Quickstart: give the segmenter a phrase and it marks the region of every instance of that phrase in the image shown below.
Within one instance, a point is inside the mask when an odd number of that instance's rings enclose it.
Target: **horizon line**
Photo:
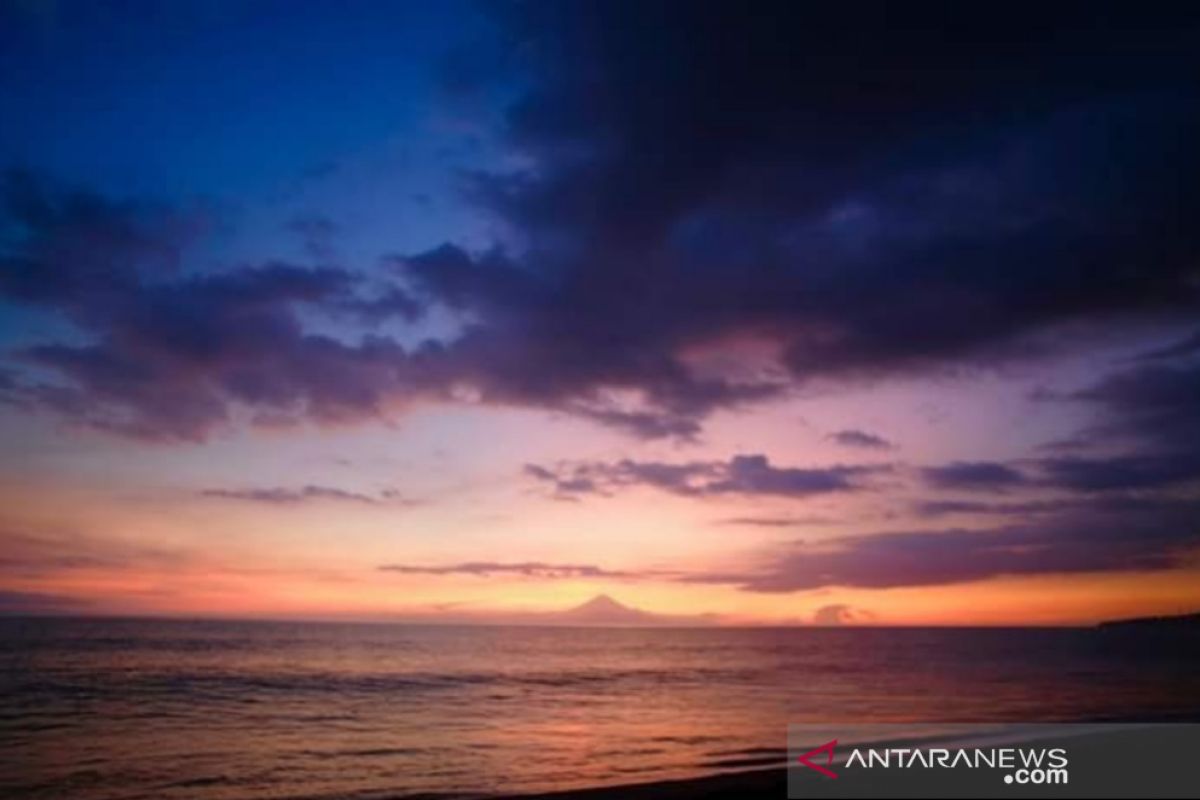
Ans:
[[[675,630],[810,629],[830,630],[843,629],[877,630],[898,629],[957,629],[968,630],[991,629],[1045,629],[1082,630],[1097,629],[1109,623],[1177,616],[1187,616],[1194,612],[1186,612],[1176,615],[1106,619],[1093,622],[1061,623],[977,623],[973,624],[951,623],[849,623],[831,624],[767,622],[761,623],[662,624],[594,623],[532,621],[528,622],[451,620],[442,621],[426,619],[394,618],[295,616],[238,616],[161,613],[126,614],[38,611],[34,612],[0,612],[0,620],[41,619],[66,620],[261,623],[389,625],[423,627],[534,628],[589,629],[597,628]]]

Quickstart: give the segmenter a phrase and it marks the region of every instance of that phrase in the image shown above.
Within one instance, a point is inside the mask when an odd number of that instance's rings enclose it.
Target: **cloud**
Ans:
[[[92,603],[85,599],[61,594],[4,590],[0,590],[0,614],[56,614],[86,611]]]
[[[403,260],[403,270],[370,280],[343,269],[272,262],[198,275],[180,267],[196,228],[161,210],[117,203],[96,195],[63,190],[34,175],[14,172],[6,179],[7,221],[18,232],[3,255],[0,296],[62,314],[92,337],[86,344],[39,343],[19,353],[22,362],[59,378],[55,381],[19,379],[6,370],[1,399],[20,408],[48,410],[85,426],[123,435],[163,441],[200,440],[234,421],[240,408],[254,410],[251,420],[332,423],[379,419],[395,406],[420,400],[447,401],[463,387],[470,387],[481,402],[554,408],[647,438],[696,436],[698,415],[775,395],[779,386],[696,377],[671,360],[649,357],[581,382],[569,375],[579,354],[523,335],[514,340],[476,325],[450,341],[428,340],[407,349],[388,337],[360,334],[355,342],[309,332],[303,320],[314,315],[372,326],[392,316],[411,322],[424,315],[429,303],[399,285],[406,279],[454,309],[475,314],[456,298],[482,289],[498,293],[497,302],[514,302],[531,288],[522,271],[496,254],[483,277],[462,269],[466,254],[454,247]],[[655,408],[632,408],[610,397],[615,390],[644,395]]]
[[[39,375],[54,374],[55,379],[26,378],[5,390],[5,400],[23,407],[50,410],[83,425],[129,436],[167,441],[198,440],[231,421],[239,408],[324,422],[379,416],[387,399],[405,383],[404,370],[412,364],[404,350],[389,340],[367,337],[356,345],[305,332],[300,311],[324,306],[343,312],[357,301],[355,277],[341,269],[305,267],[276,262],[202,274],[182,270],[182,254],[198,225],[157,209],[116,203],[91,194],[59,190],[28,174],[15,174],[5,184],[8,218],[16,231],[1,259],[0,296],[60,313],[88,335],[83,342],[34,344],[17,355]]]
[[[813,615],[813,624],[821,626],[837,626],[872,619],[873,615],[867,612],[847,604],[830,604],[818,608]]]
[[[1167,501],[1083,509],[1036,521],[983,530],[952,529],[887,532],[848,536],[817,542],[802,542],[774,552],[760,571],[684,576],[686,582],[733,584],[750,592],[782,593],[834,586],[876,589],[954,584],[1005,576],[1165,570],[1180,567],[1200,545],[1200,506],[1194,501]]]
[[[1028,356],[1029,336],[1070,321],[1059,342],[1084,346],[1097,328],[1196,312],[1198,231],[1173,221],[1198,216],[1200,187],[1177,176],[1200,172],[1200,111],[1192,100],[1200,62],[1189,25],[1167,13],[1150,24],[1133,7],[1081,25],[1074,10],[1041,9],[1035,38],[1020,15],[963,6],[897,23],[828,5],[782,4],[771,10],[652,2],[628,4],[497,4],[497,39],[453,62],[456,94],[488,79],[507,82],[501,125],[487,132],[506,150],[498,168],[465,175],[466,202],[500,234],[489,247],[449,242],[420,253],[397,253],[367,278],[344,268],[262,264],[197,275],[182,255],[205,231],[205,216],[115,201],[14,174],[6,183],[0,296],[65,317],[81,330],[77,341],[40,343],[23,354],[33,371],[5,399],[105,431],[165,441],[200,440],[241,418],[337,423],[373,420],[415,402],[447,402],[466,393],[484,403],[556,410],[643,438],[697,439],[711,415],[782,397],[814,381],[874,377]],[[312,332],[311,317],[343,315],[365,325],[416,320],[444,310],[458,327],[438,339],[407,345],[348,326],[343,337]],[[749,338],[764,341],[778,356],[764,365],[700,366],[693,353]],[[314,253],[327,260],[330,229],[320,222],[300,226]]]
[[[133,570],[178,566],[186,557],[178,551],[114,539],[106,539],[79,532],[52,530],[25,530],[17,528],[0,529],[0,539],[4,544],[4,551],[0,558],[0,575],[21,578],[39,578],[66,571],[115,570]]]
[[[347,339],[308,332],[306,318],[357,319],[366,326],[391,313],[412,319],[420,310],[394,282],[379,291],[372,282],[339,267],[311,267],[275,261],[202,272],[184,269],[184,254],[204,229],[203,220],[153,206],[117,202],[90,193],[65,189],[29,173],[9,173],[2,185],[7,236],[0,257],[0,298],[63,315],[81,332],[68,343],[42,342],[20,350],[1,392],[3,401],[28,410],[48,410],[81,425],[123,435],[161,441],[198,441],[234,421],[244,409],[256,420],[331,423],[380,418],[392,404],[441,394],[448,378],[426,364],[420,347],[407,350],[391,339],[365,334]]]
[[[279,487],[265,488],[247,488],[237,489],[217,488],[201,490],[201,496],[210,498],[243,501],[275,505],[291,505],[313,501],[338,501],[373,505],[400,499],[398,495],[390,490],[377,496],[317,485],[307,485],[296,489]]]
[[[815,516],[800,516],[796,517],[786,516],[743,516],[723,519],[718,522],[722,525],[777,528],[793,527],[809,525],[824,525],[829,524],[833,521],[827,517]]]
[[[525,474],[538,480],[552,485],[557,496],[567,498],[573,497],[577,495],[601,493],[601,489],[594,478],[587,475],[591,470],[585,467],[576,467],[572,472],[560,474],[548,468],[533,464],[529,464],[524,467]]]
[[[937,489],[982,492],[1003,492],[1019,488],[1056,489],[1077,492],[1098,492],[1114,490],[1159,489],[1200,480],[1200,452],[1173,448],[1165,451],[1136,452],[1129,454],[1091,457],[1069,456],[1025,460],[1018,466],[996,462],[956,462],[948,465],[920,468],[925,484]],[[918,509],[923,513],[985,511],[992,513],[1019,513],[1023,510],[1037,510],[1037,503],[988,504],[959,500],[919,502]]]
[[[914,503],[913,510],[920,517],[936,517],[957,514],[969,514],[1011,516],[1026,516],[1039,513],[1062,510],[1075,504],[1070,501],[1056,500],[996,503],[967,500],[924,500]]]
[[[1019,517],[1079,511],[1104,512],[1121,514],[1131,512],[1151,512],[1168,508],[1175,502],[1171,497],[1153,494],[1120,492],[1108,492],[1086,493],[1042,499],[1004,502],[983,502],[971,500],[924,500],[913,503],[913,510],[918,516],[935,517],[956,514],[965,514]]]
[[[1105,458],[1058,458],[1041,460],[1040,465],[1053,485],[1080,491],[1099,491],[1117,489],[1135,489],[1158,488],[1200,479],[1200,452],[1192,452],[1157,455],[1134,455]]]
[[[1070,394],[1062,399],[1091,406],[1098,413],[1099,422],[1084,432],[1091,436],[1108,440],[1123,440],[1169,452],[1200,444],[1200,415],[1195,412],[1200,406],[1200,364],[1180,365],[1153,364],[1115,372],[1087,388]]]
[[[895,449],[895,445],[882,437],[856,429],[847,429],[830,434],[828,438],[843,446],[855,448],[882,450],[888,450]]]
[[[1178,145],[1181,132],[1198,132],[1200,120],[1179,79],[1181,63],[1197,60],[1186,35],[1165,24],[1131,45],[1126,20],[1109,19],[1085,30],[1071,13],[1038,20],[1051,33],[1032,41],[1010,17],[951,11],[931,27],[866,21],[829,9],[779,9],[767,15],[647,3],[576,12],[525,7],[502,15],[515,51],[524,53],[528,92],[509,109],[507,134],[524,167],[475,175],[473,190],[478,203],[509,228],[513,244],[505,254],[442,247],[404,263],[428,301],[471,312],[489,346],[506,355],[508,343],[533,341],[502,391],[572,396],[606,386],[639,392],[634,410],[600,401],[597,418],[639,429],[643,435],[690,435],[706,415],[753,397],[777,395],[777,378],[700,385],[686,357],[688,347],[743,336],[763,336],[781,349],[785,383],[925,369],[1027,352],[1015,347],[1024,335],[1067,320],[1111,323],[1123,311],[1150,316],[1195,308],[1194,234],[1164,223],[1162,215],[1197,206],[1198,192],[1169,179],[1198,156]],[[847,64],[847,49],[870,55]]]
[[[746,592],[783,593],[835,586],[876,589],[954,584],[1002,576],[1160,570],[1178,567],[1200,544],[1200,529],[1195,523],[1199,509],[1195,501],[1113,501],[1091,506],[1075,506],[1072,512],[1044,521],[983,530],[953,529],[881,533],[841,537],[816,543],[799,542],[780,549],[763,569],[741,573],[688,573],[670,570],[610,570],[594,565],[535,562],[468,562],[446,565],[383,564],[379,570],[409,575],[462,575],[482,577],[505,576],[553,580],[588,578],[623,580],[668,580],[692,583],[734,584]],[[870,617],[840,604],[819,609],[816,619],[819,625],[861,620]]]
[[[1149,361],[1166,360],[1184,357],[1200,352],[1200,331],[1196,331],[1187,337],[1180,339],[1165,346],[1148,351],[1139,355],[1135,360],[1142,361]]]
[[[889,465],[838,465],[816,468],[779,467],[772,465],[766,456],[758,454],[735,455],[727,461],[699,461],[679,463],[647,462],[626,459],[616,462],[588,462],[560,465],[554,468],[537,465],[526,465],[526,474],[553,487],[555,494],[566,496],[609,493],[627,487],[646,486],[682,496],[699,497],[732,494],[802,497],[819,494],[854,491],[866,488],[869,477],[889,472]]]
[[[440,355],[459,374],[465,376],[488,402],[552,407],[645,438],[694,438],[700,430],[699,421],[714,411],[779,396],[786,387],[776,378],[764,375],[746,377],[702,376],[689,369],[675,354],[645,345],[629,320],[613,325],[612,309],[592,304],[608,302],[605,298],[567,295],[546,282],[558,283],[560,278],[544,274],[496,250],[474,257],[461,248],[448,244],[429,252],[396,260],[397,269],[425,302],[469,315],[476,321],[463,336],[448,344]]]
[[[996,462],[959,462],[945,465],[922,468],[921,473],[926,483],[935,488],[980,491],[1002,491],[1028,484],[1028,477],[1012,466]]]
[[[389,564],[378,567],[380,571],[409,575],[430,575],[434,576],[463,575],[480,577],[507,576],[542,579],[602,578],[607,579],[639,579],[664,574],[650,571],[629,571],[609,570],[594,565],[580,564],[556,564],[540,562],[518,562],[510,563],[488,562],[464,562],[450,565],[429,566],[398,564]]]
[[[1042,459],[1037,464],[1050,484],[1078,491],[1098,491],[1132,489],[1153,489],[1200,481],[1200,364],[1152,363],[1115,371],[1089,387],[1074,392],[1049,395],[1049,401],[1080,404],[1095,413],[1095,421],[1071,437],[1080,446],[1105,449],[1109,454],[1101,456],[1067,456]]]

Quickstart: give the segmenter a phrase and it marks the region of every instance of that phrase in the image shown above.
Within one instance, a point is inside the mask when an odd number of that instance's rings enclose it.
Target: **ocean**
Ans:
[[[1139,632],[1084,629],[650,628],[534,628],[321,623],[0,618],[0,793],[3,797],[102,800],[473,797],[648,781],[782,763],[788,722],[966,722],[1200,719],[1200,653],[1194,641]]]

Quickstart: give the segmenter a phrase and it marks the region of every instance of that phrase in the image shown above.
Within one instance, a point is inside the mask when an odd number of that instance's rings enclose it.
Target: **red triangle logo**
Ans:
[[[836,779],[839,776],[829,768],[832,764],[834,755],[834,748],[837,744],[837,739],[834,739],[819,747],[809,751],[798,757],[798,761],[803,765],[818,772],[827,777]],[[812,759],[822,752],[826,755],[825,766],[821,766],[814,763]]]

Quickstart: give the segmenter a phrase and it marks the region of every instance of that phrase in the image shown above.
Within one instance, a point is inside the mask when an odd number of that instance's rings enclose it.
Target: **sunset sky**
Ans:
[[[898,16],[826,4],[679,3],[5,2],[0,22],[0,611],[524,622],[602,594],[682,623],[1059,624],[1200,608],[1200,33],[1193,20],[1122,3],[1135,20],[1097,4],[1044,4],[1033,27],[1004,4]]]

